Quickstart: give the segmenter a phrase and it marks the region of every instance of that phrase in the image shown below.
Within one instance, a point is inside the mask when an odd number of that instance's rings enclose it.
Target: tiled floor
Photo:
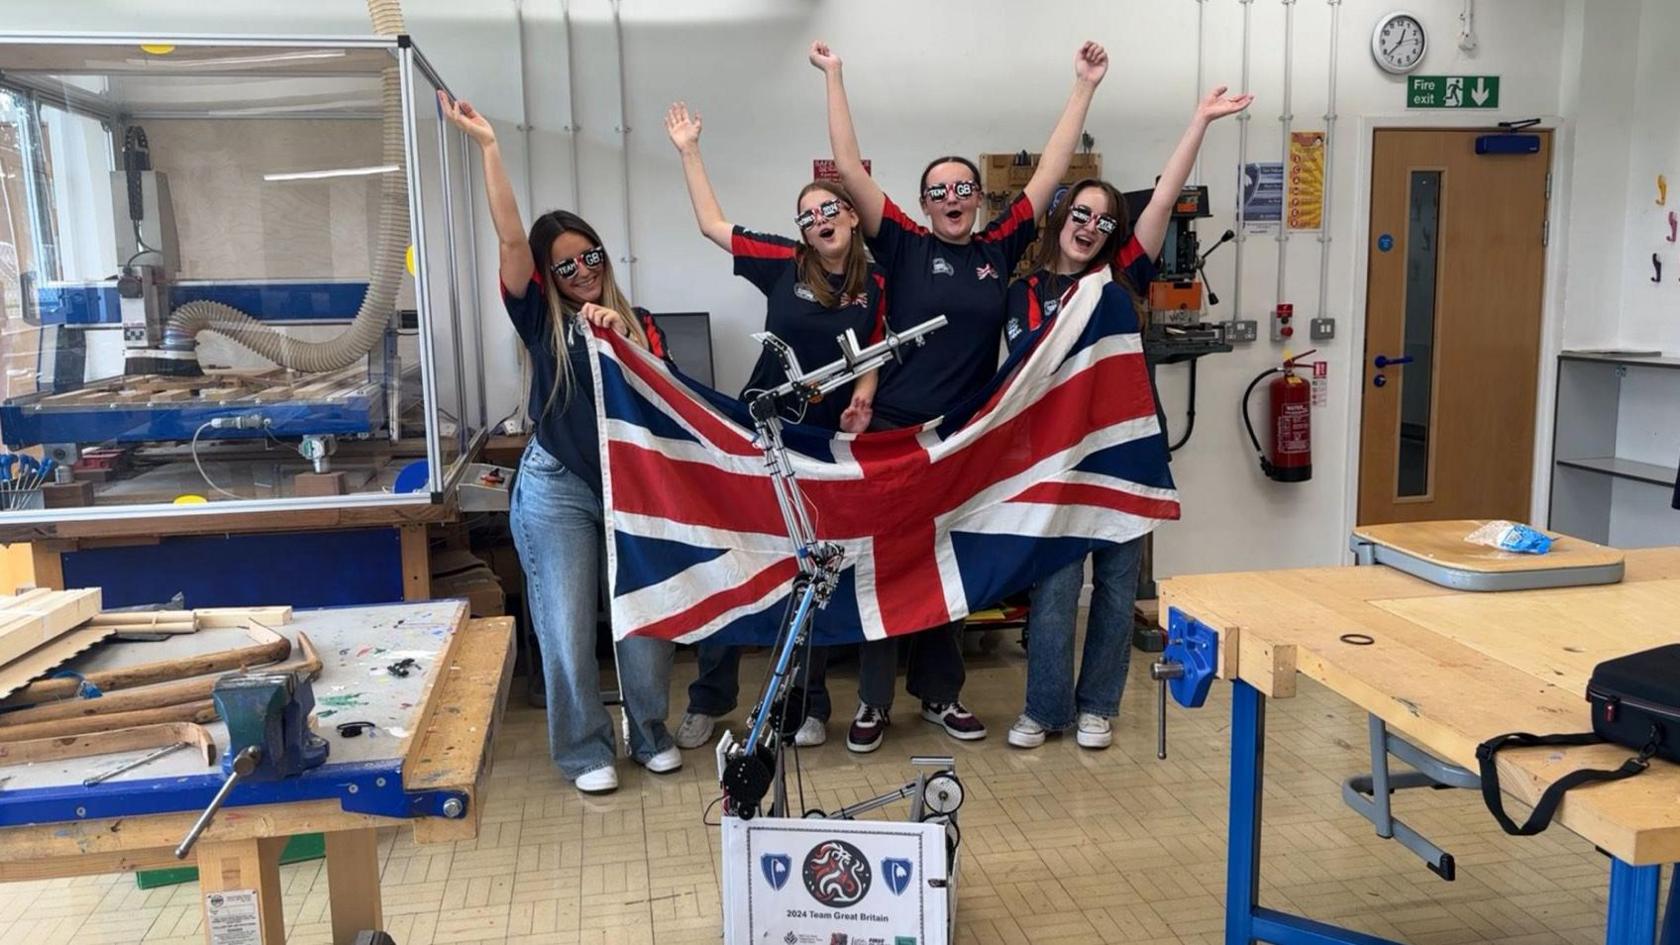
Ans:
[[[901,691],[896,725],[882,751],[861,758],[845,751],[842,719],[831,722],[829,744],[803,754],[809,800],[831,808],[902,784],[913,752],[954,753],[969,796],[963,811],[958,941],[975,945],[1082,943],[1216,943],[1222,941],[1229,689],[1218,684],[1206,709],[1171,712],[1171,759],[1154,760],[1153,691],[1142,654],[1135,661],[1112,749],[1089,753],[1060,738],[1030,753],[1007,748],[1002,736],[1021,706],[1025,657],[1011,640],[988,655],[971,654],[967,698],[993,732],[983,743],[958,744],[918,718]],[[701,820],[716,792],[710,752],[691,752],[683,772],[658,778],[624,765],[618,794],[586,801],[558,776],[547,759],[543,716],[517,697],[501,735],[480,838],[452,846],[415,846],[406,830],[382,836],[384,905],[390,931],[399,945],[458,943],[715,943],[721,940],[717,832]],[[1603,940],[1607,860],[1562,828],[1525,841],[1503,836],[1469,791],[1408,792],[1397,802],[1407,821],[1456,855],[1460,878],[1443,883],[1396,843],[1379,840],[1338,798],[1341,778],[1367,769],[1364,718],[1328,691],[1304,682],[1299,697],[1269,706],[1263,903],[1417,945],[1592,943]],[[195,891],[190,885],[142,893],[127,875],[0,886],[0,943],[26,945],[198,944],[204,941]],[[296,945],[330,943],[325,870],[319,862],[283,867],[290,941]],[[855,706],[853,674],[838,668],[832,678],[839,713]],[[683,659],[673,689],[673,725],[694,663]],[[757,679],[763,663],[749,659],[743,679]]]

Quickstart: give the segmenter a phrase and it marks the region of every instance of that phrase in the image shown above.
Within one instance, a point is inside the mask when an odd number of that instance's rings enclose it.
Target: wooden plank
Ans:
[[[1472,594],[1398,600],[1374,600],[1371,604],[1450,638],[1541,680],[1583,694],[1594,667],[1603,660],[1680,641],[1680,626],[1673,618],[1680,613],[1680,579],[1510,594]]]
[[[59,591],[49,598],[20,597],[0,598],[0,666],[9,663],[36,648],[49,643],[97,615],[100,610],[101,592],[96,588],[69,591]]]
[[[291,641],[266,627],[245,627],[252,644],[231,649],[89,673],[82,678],[102,690],[119,690],[269,664],[286,659],[291,653]],[[80,689],[80,681],[73,679],[37,680],[5,696],[4,674],[0,672],[0,708],[30,705],[73,697]],[[115,633],[118,627],[84,627],[72,635],[96,632]]]
[[[203,905],[206,940],[211,945],[217,945],[209,936],[213,896],[222,891],[255,890],[257,894],[259,937],[260,945],[284,945],[285,934],[279,861],[286,837],[269,838],[224,842],[200,840],[195,849],[199,873],[199,886]]]
[[[1162,582],[1162,601],[1201,619],[1203,610],[1230,624],[1241,622],[1243,639],[1296,645],[1299,672],[1328,686],[1437,756],[1474,770],[1476,744],[1505,731],[1585,731],[1590,724],[1581,691],[1552,685],[1458,641],[1361,599],[1333,592],[1338,570],[1316,570],[1184,577]],[[1628,863],[1638,865],[1680,860],[1680,766],[1656,762],[1641,778],[1572,791],[1560,809],[1557,821]],[[1627,754],[1625,748],[1601,747],[1502,752],[1498,763],[1506,792],[1528,804],[1561,775],[1581,767],[1617,767]],[[1375,642],[1367,647],[1343,643],[1339,637],[1350,632],[1369,634]],[[1628,552],[1630,564],[1646,553]],[[1630,568],[1630,573],[1652,573],[1648,568]]]
[[[1294,644],[1273,642],[1252,634],[1238,633],[1236,647],[1225,647],[1237,650],[1238,672],[1241,678],[1251,683],[1267,697],[1276,699],[1291,698],[1296,695],[1297,649]]]
[[[373,827],[325,834],[325,853],[328,874],[330,914],[334,943],[353,943],[361,931],[383,929],[377,832]]]
[[[0,858],[0,882],[36,879],[49,875],[92,875],[159,865],[180,865],[172,851],[196,820],[198,811],[159,815],[41,824],[8,828],[0,832],[7,854]],[[210,823],[201,842],[340,831],[366,827],[398,827],[408,821],[344,812],[336,798],[280,804],[228,807]]]
[[[207,766],[215,764],[218,754],[211,735],[202,725],[188,722],[174,722],[94,732],[81,735],[23,741],[0,742],[0,765],[28,764],[59,761],[83,757],[155,748],[186,742],[197,747]]]
[[[405,525],[400,527],[400,554],[404,585],[404,599],[408,601],[420,601],[429,600],[431,596],[430,577],[430,564],[427,528],[422,525]]]
[[[10,740],[26,740],[43,738],[66,737],[119,728],[174,722],[192,722],[201,724],[215,720],[218,716],[211,699],[170,706],[112,713],[100,716],[60,719],[13,726],[4,730],[4,735]]]
[[[30,688],[32,682],[116,633],[115,628],[90,627],[84,625],[41,647],[36,648],[0,668],[0,706],[4,706],[17,692]],[[79,684],[70,678],[60,682],[66,694],[75,694]]]
[[[0,523],[0,543],[46,541],[74,542],[78,540],[256,532],[292,532],[450,522],[459,519],[458,501],[452,493],[444,502],[377,506],[249,512],[212,511],[207,513],[160,517],[71,520],[8,525]],[[51,572],[44,571],[38,557],[35,582],[44,586],[62,586],[62,574],[57,565],[55,553]]]
[[[469,615],[465,603],[456,605],[454,623],[431,665],[431,671],[425,681],[421,695],[416,701],[419,710],[410,733],[402,738],[395,753],[405,759],[405,767],[417,742],[431,727],[433,717],[442,710],[443,699],[441,694],[446,685],[445,681],[458,672],[455,664],[460,655]]]
[[[1467,542],[1466,537],[1485,523],[1474,520],[1452,520],[1448,521],[1398,523],[1361,526],[1353,534],[1365,540],[1462,570],[1481,573],[1505,573],[1607,566],[1625,562],[1623,551],[1568,536],[1547,532],[1553,539],[1552,551],[1544,555],[1517,554]]]
[[[428,728],[411,744],[403,766],[405,787],[410,790],[442,789],[463,790],[469,795],[466,816],[458,820],[427,818],[414,821],[414,839],[421,844],[471,839],[477,835],[482,813],[482,801],[493,758],[492,744],[503,717],[514,668],[514,619],[505,617],[473,620],[467,624],[450,671],[436,697],[443,709],[434,715]]]
[[[245,626],[253,624],[266,627],[282,626],[292,622],[293,610],[288,606],[271,606],[267,607],[221,608],[201,608],[194,611],[200,628],[219,628]]]

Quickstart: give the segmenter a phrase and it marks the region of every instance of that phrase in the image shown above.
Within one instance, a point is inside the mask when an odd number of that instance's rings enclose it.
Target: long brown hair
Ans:
[[[1032,270],[1054,269],[1061,256],[1060,235],[1069,218],[1072,207],[1083,190],[1094,186],[1107,195],[1111,214],[1119,221],[1116,229],[1106,237],[1087,267],[1086,273],[1109,263],[1117,251],[1132,235],[1132,221],[1124,197],[1118,189],[1106,181],[1088,177],[1074,184],[1049,216],[1040,239],[1031,257]],[[1126,288],[1136,296],[1141,287],[1131,286],[1123,273],[1117,273],[1117,280],[1126,283]]]
[[[571,211],[555,210],[538,217],[531,226],[528,241],[549,312],[552,350],[557,361],[555,381],[542,410],[545,415],[563,389],[562,408],[571,395],[573,384],[566,347],[566,319],[578,317],[580,306],[562,294],[552,273],[551,247],[558,237],[568,232],[577,232],[594,246],[602,248],[603,244],[595,228]],[[600,274],[602,293],[597,304],[617,312],[630,330],[632,338],[645,348],[647,340],[641,321],[617,282],[612,266],[610,254],[606,254]],[[530,371],[525,363],[526,400],[529,399]],[[521,348],[522,359],[529,356]]]
[[[869,263],[861,233],[854,227],[847,253],[840,296],[836,294],[819,255],[804,238],[803,232],[795,257],[798,280],[806,286],[824,308],[832,309],[841,305],[841,295],[850,298],[864,297],[867,290]],[[819,190],[831,194],[842,202],[849,211],[854,205],[848,193],[838,182],[813,181],[803,187],[796,199],[796,210],[806,195]]]

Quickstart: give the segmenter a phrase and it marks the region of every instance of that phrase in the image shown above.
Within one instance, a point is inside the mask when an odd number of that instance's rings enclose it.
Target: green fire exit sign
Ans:
[[[1408,81],[1406,107],[1411,108],[1463,109],[1494,109],[1499,107],[1500,79],[1496,76],[1411,76]]]

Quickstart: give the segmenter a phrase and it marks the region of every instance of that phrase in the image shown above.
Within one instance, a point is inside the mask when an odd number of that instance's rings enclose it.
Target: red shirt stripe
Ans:
[[[796,247],[757,239],[741,231],[732,235],[731,250],[734,255],[763,259],[790,259],[795,257]]]

